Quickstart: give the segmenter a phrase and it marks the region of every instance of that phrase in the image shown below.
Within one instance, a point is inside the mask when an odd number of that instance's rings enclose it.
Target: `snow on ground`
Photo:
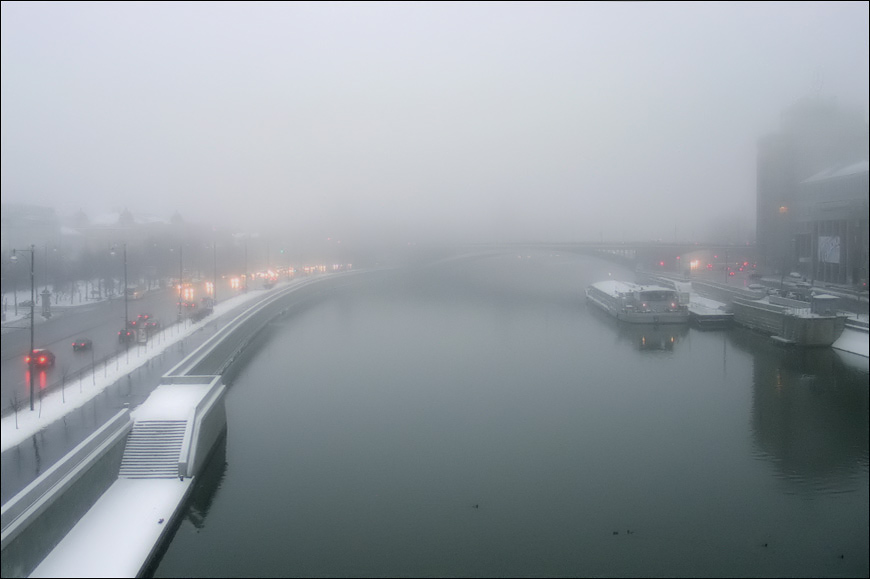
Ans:
[[[173,517],[177,517],[193,478],[162,478],[134,479],[121,477],[116,480],[32,573],[30,577],[134,577],[138,575],[154,547],[172,526]],[[165,384],[157,387],[143,404],[133,411],[135,420],[188,420],[191,412],[210,389],[209,384]]]
[[[107,363],[105,372],[93,374],[90,378],[85,373],[81,380],[70,382],[62,393],[60,390],[44,395],[33,411],[29,411],[29,404],[25,403],[19,411],[3,418],[0,427],[0,452],[4,452],[26,440],[45,427],[87,403],[121,378],[161,354],[166,350],[197,331],[209,322],[246,302],[261,298],[264,294],[260,291],[252,291],[245,294],[241,294],[216,304],[212,315],[205,318],[201,321],[181,328],[176,324],[163,330],[163,337],[159,344],[151,342],[144,352],[131,349],[128,358],[124,352],[119,353],[114,363]]]
[[[178,516],[185,497],[190,490],[193,479],[138,479],[118,478],[64,538],[32,572],[30,577],[136,577],[154,547],[171,528],[174,517]],[[55,420],[87,402],[120,378],[218,317],[246,303],[265,297],[263,292],[253,291],[229,299],[216,305],[213,315],[167,336],[160,345],[141,357],[132,357],[126,364],[124,352],[119,355],[117,369],[93,383],[85,379],[81,394],[71,387],[63,404],[60,391],[43,397],[41,412],[19,411],[17,428],[14,415],[2,420],[2,446],[4,451],[26,439]],[[140,420],[156,415],[165,420],[167,412],[184,412],[184,420],[196,402],[208,389],[207,385],[178,387],[171,385],[158,387],[140,407],[133,411]]]
[[[712,311],[724,312],[727,308],[727,304],[700,296],[696,294],[691,294],[690,303]]]
[[[35,315],[34,324],[44,323],[46,319],[42,317],[42,302],[41,293],[47,289],[51,294],[51,307],[53,311],[64,310],[73,307],[92,304],[111,299],[119,299],[123,296],[108,297],[104,289],[100,298],[86,298],[86,288],[98,288],[98,281],[94,280],[90,282],[76,282],[75,287],[55,290],[52,286],[39,286],[35,288],[36,297],[34,311]],[[0,297],[0,306],[3,312],[3,330],[25,327],[29,325],[30,306],[25,304],[29,304],[31,294],[29,287],[25,289],[19,289],[15,292],[5,290]]]
[[[847,327],[838,339],[832,346],[835,350],[836,349],[856,354],[866,357],[870,357],[870,336],[865,332]]]
[[[65,537],[29,576],[38,577],[135,577],[164,532],[168,529],[193,479],[131,479],[119,478],[113,484]]]
[[[135,421],[158,420],[162,421],[169,420],[178,420],[185,421],[189,419],[191,411],[203,398],[210,389],[210,384],[184,384],[180,387],[176,384],[165,384],[157,387],[149,396],[146,401],[132,412]]]

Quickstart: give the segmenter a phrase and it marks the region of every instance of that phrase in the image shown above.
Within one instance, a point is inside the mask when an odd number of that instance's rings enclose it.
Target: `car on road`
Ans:
[[[81,351],[90,350],[92,347],[92,341],[90,338],[82,337],[77,339],[72,343],[73,351]]]
[[[55,362],[55,357],[54,353],[47,349],[34,349],[31,356],[25,356],[25,362],[29,364],[33,363],[35,366],[43,368],[54,366]]]
[[[118,331],[118,339],[119,343],[136,342],[136,331],[130,328],[126,328]]]
[[[158,320],[152,315],[148,313],[139,314],[133,327],[144,328],[150,333],[159,330],[161,326],[160,321]]]
[[[146,292],[142,288],[134,287],[127,287],[127,295],[128,299],[134,300],[138,300],[143,298]]]

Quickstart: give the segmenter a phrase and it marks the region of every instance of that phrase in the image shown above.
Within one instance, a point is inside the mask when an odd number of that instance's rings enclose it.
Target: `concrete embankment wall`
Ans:
[[[41,563],[118,478],[127,438],[133,424],[129,410],[117,415],[2,507],[2,577],[26,577]],[[291,292],[280,292],[251,308],[228,325],[218,338],[206,343],[163,377],[162,384],[210,384],[208,391],[191,409],[178,463],[179,476],[189,478],[201,472],[226,427],[225,388],[219,375],[269,321],[287,309],[293,300]],[[140,568],[147,569],[167,536],[160,536]],[[315,296],[333,284],[323,284],[311,293]],[[182,500],[174,511],[178,517],[183,506]],[[207,370],[209,375],[190,375],[197,371]],[[110,549],[111,545],[97,545],[97,549]],[[69,569],[70,574],[75,575],[76,569]]]
[[[289,308],[322,296],[336,284],[346,281],[349,274],[335,274],[329,277],[309,279],[287,288],[274,290],[261,301],[246,310],[230,321],[205,344],[170,370],[166,375],[220,375],[246,347],[266,324]],[[354,277],[360,274],[353,272]]]
[[[205,377],[181,377],[188,379],[198,379],[207,381],[212,385],[209,391],[191,412],[191,416],[188,421],[188,428],[179,458],[179,477],[192,477],[199,473],[202,469],[217,441],[226,429],[226,413],[225,404],[226,386],[221,383],[220,376],[207,376]],[[178,383],[175,377],[164,377],[163,383]]]
[[[2,515],[2,577],[26,577],[66,535],[117,478],[126,439],[132,425],[129,410],[123,410],[4,505]]]
[[[164,376],[163,384],[210,383],[209,391],[192,410],[185,439],[179,457],[178,468],[179,476],[187,478],[196,476],[202,471],[227,427],[225,401],[227,389],[219,376]],[[178,504],[173,516],[163,528],[163,532],[154,543],[144,560],[140,562],[138,577],[155,566],[169,541],[174,534],[173,530],[184,511],[186,499]]]
[[[194,439],[188,465],[188,476],[194,476],[200,474],[212,453],[217,442],[227,429],[227,423],[225,402],[226,387],[221,385],[220,390],[216,392],[208,407],[198,410],[196,420],[194,424]],[[181,462],[178,468],[182,468]]]

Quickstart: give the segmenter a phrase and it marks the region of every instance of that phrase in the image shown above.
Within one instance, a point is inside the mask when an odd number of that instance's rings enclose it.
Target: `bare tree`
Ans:
[[[13,409],[15,417],[15,425],[16,431],[18,428],[18,422],[17,418],[18,412],[22,405],[22,400],[18,398],[18,393],[14,392],[9,400],[11,409]]]

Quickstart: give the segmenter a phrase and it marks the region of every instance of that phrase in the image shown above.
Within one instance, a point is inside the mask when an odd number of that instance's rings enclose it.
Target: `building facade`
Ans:
[[[800,273],[810,279],[833,283],[866,287],[868,275],[868,221],[870,186],[868,179],[868,160],[836,167],[823,171],[799,184],[795,208],[795,251]]]
[[[860,203],[860,163],[868,160],[868,125],[861,110],[840,107],[834,100],[804,99],[783,112],[780,131],[759,138],[757,156],[757,185],[756,236],[760,268],[767,273],[787,273],[798,271],[807,277],[839,283],[857,283],[861,276],[854,263],[848,264],[813,261],[813,251],[818,258],[819,243],[833,243],[833,237],[850,244],[850,259],[859,259],[852,245],[859,226],[851,223],[848,236],[840,224],[833,224],[837,219],[824,219],[827,210],[829,216],[838,215],[824,197],[848,195],[850,204]],[[863,196],[865,205],[867,195],[865,171]],[[819,232],[813,237],[810,230]],[[850,193],[841,193],[844,187]]]

